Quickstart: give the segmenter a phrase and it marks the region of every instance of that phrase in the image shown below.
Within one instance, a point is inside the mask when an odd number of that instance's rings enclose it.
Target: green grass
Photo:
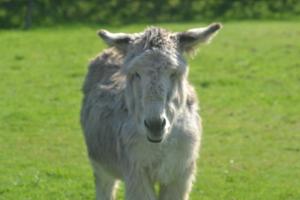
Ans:
[[[201,48],[197,56],[190,60],[190,79],[196,87],[201,104],[201,114],[203,118],[204,132],[200,159],[198,165],[198,175],[190,200],[300,200],[300,194],[300,30],[300,24],[296,22],[233,22],[224,24],[224,28],[210,45]],[[79,111],[82,97],[80,90],[88,61],[105,47],[96,35],[96,27],[79,26],[48,28],[27,31],[0,31],[0,142],[0,200],[51,199],[62,200],[93,199],[94,191],[92,172],[89,165],[79,123]],[[160,24],[176,32],[200,25],[191,22],[190,24]],[[121,31],[142,31],[145,25],[137,25],[109,29]],[[123,195],[123,189],[119,194],[120,200]]]

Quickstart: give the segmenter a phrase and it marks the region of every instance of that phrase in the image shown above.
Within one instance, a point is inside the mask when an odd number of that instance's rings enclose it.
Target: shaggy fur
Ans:
[[[96,187],[96,200],[113,200],[118,179],[125,182],[126,200],[188,200],[194,178],[201,136],[201,121],[198,115],[198,108],[196,94],[193,88],[187,81],[188,68],[182,54],[196,44],[203,42],[203,37],[211,36],[221,27],[217,23],[206,28],[179,33],[172,33],[160,28],[150,27],[142,33],[134,34],[113,34],[106,31],[98,32],[104,41],[112,47],[106,50],[94,59],[90,64],[83,88],[84,96],[81,113],[81,122],[89,156],[94,172]],[[165,121],[163,128],[159,133],[149,131],[144,125],[149,120],[157,119]],[[155,194],[154,183],[158,183],[160,187],[159,194]],[[150,139],[159,139],[159,143],[152,143]],[[215,31],[210,30],[217,27]]]

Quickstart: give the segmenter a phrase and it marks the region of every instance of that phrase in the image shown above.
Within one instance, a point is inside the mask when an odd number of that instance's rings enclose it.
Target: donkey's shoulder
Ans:
[[[105,49],[103,52],[98,55],[93,59],[91,61],[89,65],[88,71],[83,87],[83,92],[86,94],[95,86],[98,84],[104,84],[110,81],[112,76],[117,72],[118,72],[122,64],[123,60],[123,54],[118,51],[114,48],[108,48],[110,49]]]

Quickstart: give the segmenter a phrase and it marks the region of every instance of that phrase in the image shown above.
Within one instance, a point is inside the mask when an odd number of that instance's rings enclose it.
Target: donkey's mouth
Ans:
[[[161,139],[154,140],[149,137],[147,137],[148,141],[152,143],[159,143],[163,140]]]

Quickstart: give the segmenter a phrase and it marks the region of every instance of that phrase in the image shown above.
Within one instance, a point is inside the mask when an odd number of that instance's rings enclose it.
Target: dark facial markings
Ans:
[[[139,73],[137,72],[135,72],[133,76],[135,77],[133,78],[141,79],[141,77]]]

